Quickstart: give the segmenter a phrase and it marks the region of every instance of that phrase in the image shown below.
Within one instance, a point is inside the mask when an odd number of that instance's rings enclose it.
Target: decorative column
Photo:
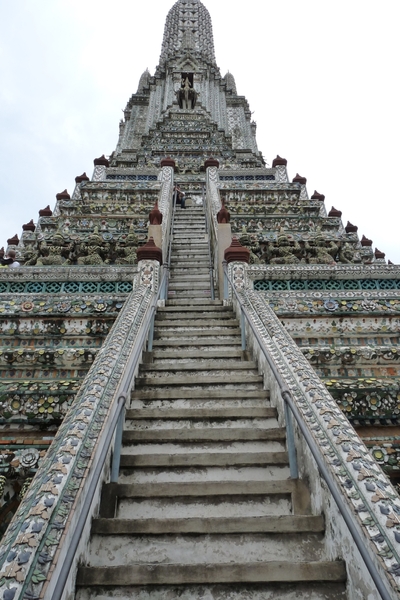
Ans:
[[[158,207],[158,200],[149,215],[148,240],[153,239],[156,247],[162,248],[162,224],[163,216]]]
[[[244,290],[245,285],[245,280],[246,264],[249,264],[250,258],[250,250],[243,246],[236,237],[233,237],[231,244],[225,251],[224,256],[226,263],[228,263],[228,273],[232,282],[236,289]],[[230,291],[227,297],[231,296]]]
[[[272,167],[276,169],[276,181],[279,183],[288,183],[289,181],[287,173],[287,160],[277,155],[277,157],[273,160]]]
[[[138,267],[139,277],[139,284],[149,287],[154,293],[158,288],[159,284],[160,266],[162,263],[162,250],[154,244],[154,238],[150,238],[146,244],[137,250]]]
[[[92,181],[101,181],[105,180],[106,176],[106,170],[109,166],[109,162],[103,154],[101,157],[94,159],[94,170],[92,178]]]

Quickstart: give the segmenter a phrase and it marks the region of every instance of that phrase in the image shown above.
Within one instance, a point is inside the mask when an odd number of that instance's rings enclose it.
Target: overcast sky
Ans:
[[[364,234],[394,263],[400,264],[399,199],[400,131],[399,30],[400,0],[382,0],[379,5],[371,0],[245,0],[204,0],[212,18],[217,62],[223,75],[229,70],[235,76],[238,93],[247,97],[256,122],[258,145],[269,165],[277,154],[287,158],[290,179],[297,174],[307,177],[310,196],[314,190],[325,194],[328,212],[332,206],[343,211],[343,221],[358,225],[360,237]],[[0,247],[17,232],[20,237],[23,222],[38,218],[38,210],[48,205],[54,208],[55,194],[67,188],[72,193],[75,176],[85,171],[91,177],[94,157],[111,154],[116,144],[121,111],[132,93],[136,92],[141,73],[148,67],[152,75],[159,60],[165,18],[174,1],[155,0],[142,3],[134,0],[0,0],[1,15],[0,30]]]

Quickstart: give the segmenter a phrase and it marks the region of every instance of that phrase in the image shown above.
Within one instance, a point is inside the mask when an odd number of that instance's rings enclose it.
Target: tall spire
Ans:
[[[178,0],[172,7],[167,15],[161,52],[160,61],[160,65],[177,53],[182,52],[193,52],[198,53],[208,62],[215,64],[215,57],[211,18],[209,12],[199,0]]]

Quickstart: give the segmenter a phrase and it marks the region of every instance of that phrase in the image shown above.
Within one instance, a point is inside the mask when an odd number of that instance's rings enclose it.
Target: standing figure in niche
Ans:
[[[182,78],[181,83],[181,87],[176,93],[177,98],[180,108],[185,109],[194,109],[198,95],[196,91],[192,88],[192,84],[191,84],[189,79],[186,75],[186,78]]]

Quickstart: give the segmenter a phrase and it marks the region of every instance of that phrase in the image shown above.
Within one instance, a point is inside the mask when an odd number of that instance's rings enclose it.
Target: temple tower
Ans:
[[[267,166],[256,144],[256,130],[246,98],[238,94],[233,74],[221,75],[215,58],[211,16],[200,0],[177,0],[167,15],[159,63],[154,73],[145,70],[124,111],[114,152],[95,159],[93,175],[77,175],[73,192],[58,192],[55,206],[41,209],[37,221],[24,223],[22,235],[8,239],[8,250],[15,250],[20,269],[0,268],[0,413],[1,423],[0,520],[3,545],[0,555],[0,584],[4,599],[43,596],[43,585],[55,586],[51,573],[60,567],[59,551],[65,553],[74,517],[83,508],[101,437],[110,425],[116,403],[133,389],[138,367],[132,368],[130,383],[122,393],[118,386],[125,378],[133,354],[141,355],[145,338],[142,330],[158,306],[176,296],[173,287],[165,299],[157,296],[168,271],[167,260],[173,228],[174,184],[184,189],[189,207],[203,208],[213,285],[204,284],[204,293],[215,287],[216,297],[240,313],[240,298],[254,327],[245,326],[244,336],[268,387],[281,424],[285,421],[282,400],[260,347],[275,359],[284,390],[291,392],[304,421],[357,526],[361,528],[380,571],[390,582],[392,594],[400,587],[400,500],[396,489],[399,471],[400,268],[386,263],[384,254],[351,223],[343,224],[338,208],[327,209],[323,193],[308,193],[306,177],[297,174],[289,180],[286,159],[278,156]],[[345,528],[337,524],[335,511],[303,440],[296,429],[295,446],[303,462],[299,470],[311,485],[312,511],[327,511],[331,529],[326,555],[335,560],[347,543]],[[224,286],[223,258],[229,262],[230,287]],[[109,454],[99,478],[108,481]],[[350,590],[359,589],[353,576]]]

